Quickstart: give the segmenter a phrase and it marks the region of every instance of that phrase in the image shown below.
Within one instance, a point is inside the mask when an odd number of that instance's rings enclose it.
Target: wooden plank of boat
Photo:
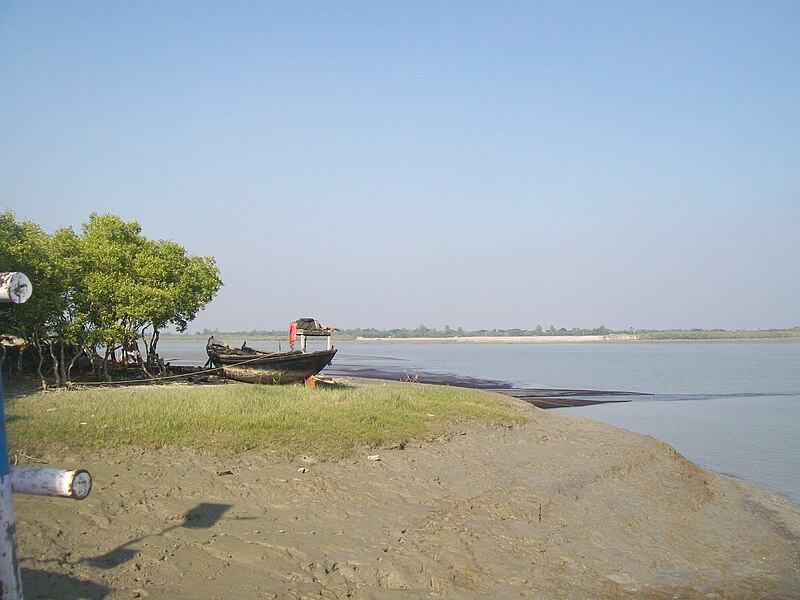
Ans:
[[[318,373],[329,363],[336,353],[336,349],[308,353],[298,352],[268,352],[251,349],[234,349],[226,346],[218,348],[209,346],[207,351],[212,363],[222,367],[225,377],[242,382],[265,384],[276,384],[299,383]]]

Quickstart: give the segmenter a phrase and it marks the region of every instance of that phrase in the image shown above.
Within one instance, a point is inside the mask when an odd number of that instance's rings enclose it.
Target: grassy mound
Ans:
[[[210,452],[238,452],[256,449],[292,454],[311,453],[321,458],[334,458],[348,455],[358,448],[401,444],[410,439],[424,439],[448,433],[459,424],[467,422],[509,423],[525,421],[526,417],[513,402],[501,396],[462,388],[420,385],[376,385],[309,390],[298,386],[269,386],[232,384],[215,386],[178,385],[74,390],[22,396],[5,403],[10,452],[38,453],[53,449],[86,450],[98,451],[105,447],[133,446],[143,448],[181,447]]]

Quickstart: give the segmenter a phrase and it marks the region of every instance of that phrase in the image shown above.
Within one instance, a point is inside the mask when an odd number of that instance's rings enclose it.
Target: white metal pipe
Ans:
[[[10,475],[6,474],[0,478],[0,600],[22,600],[23,596],[20,570],[17,553],[16,536],[16,530],[13,512]]]
[[[0,272],[0,303],[8,303],[23,304],[32,294],[32,284],[25,274],[18,272]]]
[[[53,468],[26,466],[10,466],[12,492],[33,495],[68,497],[81,500],[87,497],[91,491],[92,483],[91,475],[84,469],[70,470]]]

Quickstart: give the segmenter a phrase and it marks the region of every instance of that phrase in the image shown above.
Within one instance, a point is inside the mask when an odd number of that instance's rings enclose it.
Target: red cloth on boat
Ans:
[[[288,331],[288,336],[289,344],[293,347],[295,342],[296,336],[297,325],[297,321],[293,321],[289,324]]]

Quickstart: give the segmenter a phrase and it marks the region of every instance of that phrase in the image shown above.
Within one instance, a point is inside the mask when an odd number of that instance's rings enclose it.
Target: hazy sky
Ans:
[[[189,329],[275,329],[302,315],[343,327],[527,328],[561,326],[766,328],[800,326],[800,2],[780,2],[445,2],[0,2],[0,206],[47,229],[83,223],[93,210],[139,221],[147,237],[174,239],[193,253],[216,256],[226,286]]]

